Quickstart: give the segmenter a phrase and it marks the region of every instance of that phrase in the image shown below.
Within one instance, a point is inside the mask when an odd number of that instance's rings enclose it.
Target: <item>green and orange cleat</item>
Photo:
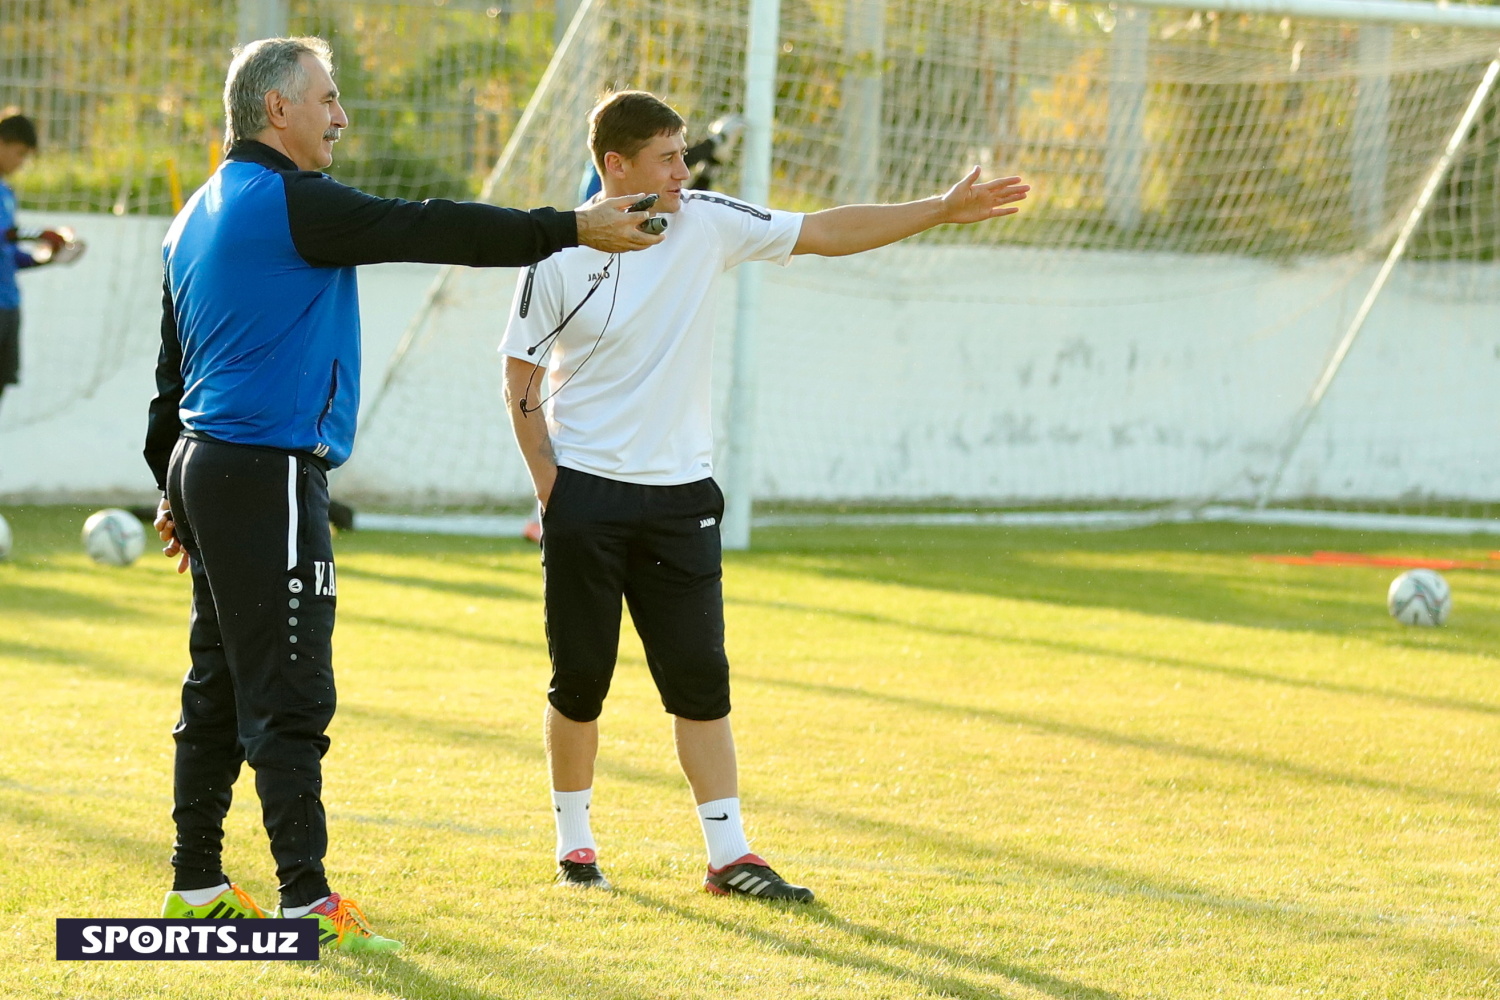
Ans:
[[[375,934],[358,904],[334,893],[301,919],[316,919],[319,924],[319,940],[320,950],[336,949],[348,952],[394,952],[402,947],[402,942]],[[278,919],[284,916],[279,907],[275,915]]]
[[[162,918],[179,918],[222,920],[229,919],[263,918],[267,916],[247,892],[231,882],[228,888],[207,903],[197,906],[189,905],[178,891],[169,891],[166,895],[162,910]]]

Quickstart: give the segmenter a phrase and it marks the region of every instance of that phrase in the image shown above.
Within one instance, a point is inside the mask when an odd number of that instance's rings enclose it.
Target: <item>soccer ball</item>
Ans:
[[[1413,569],[1401,574],[1390,585],[1387,602],[1390,614],[1403,624],[1423,626],[1441,626],[1448,620],[1452,605],[1451,590],[1445,579],[1436,571],[1429,569]]]
[[[12,551],[13,543],[13,535],[9,525],[3,516],[0,516],[0,561],[7,559]]]
[[[89,556],[98,563],[116,566],[128,566],[141,556],[145,547],[145,533],[141,522],[127,511],[112,508],[96,512],[87,519],[82,530],[82,543]]]

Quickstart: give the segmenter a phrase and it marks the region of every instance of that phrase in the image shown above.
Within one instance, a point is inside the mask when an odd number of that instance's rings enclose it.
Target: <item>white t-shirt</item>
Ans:
[[[711,380],[716,277],[744,260],[767,260],[787,265],[801,231],[802,214],[767,210],[717,193],[685,191],[680,211],[670,214],[663,242],[647,249],[614,256],[586,247],[568,248],[531,267],[521,277],[500,352],[546,368],[526,396],[531,407],[541,400],[557,464],[615,480],[650,485],[677,485],[702,480],[712,474]],[[554,342],[547,337],[577,308]]]

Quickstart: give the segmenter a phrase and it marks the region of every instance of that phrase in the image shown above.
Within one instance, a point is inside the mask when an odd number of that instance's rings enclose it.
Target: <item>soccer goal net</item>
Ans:
[[[21,277],[27,313],[20,386],[7,392],[0,418],[0,494],[17,487],[16,468],[37,467],[43,481],[20,475],[22,494],[64,498],[93,495],[98,482],[108,496],[137,470],[142,394],[150,391],[149,365],[158,339],[161,242],[172,215],[214,169],[223,151],[223,78],[235,43],[274,34],[319,35],[332,44],[344,104],[355,125],[339,144],[337,179],[377,194],[410,198],[474,196],[504,146],[553,49],[555,0],[493,2],[410,0],[104,0],[67,4],[0,0],[0,117],[21,112],[34,120],[40,139],[38,154],[8,181],[16,190],[22,226],[71,225],[90,244],[77,268],[47,269]],[[99,450],[127,469],[93,476],[44,474],[29,456],[60,440],[101,438],[100,424],[130,428]],[[120,389],[121,372],[143,372],[144,377]]]
[[[1493,516],[1500,496],[1500,265],[1500,96],[1491,89],[1500,33],[1436,18],[1347,20],[1167,6],[962,0],[782,0],[771,202],[809,212],[848,202],[910,200],[943,191],[976,163],[990,176],[1021,173],[1034,187],[1021,215],[985,225],[940,229],[893,247],[842,259],[801,258],[768,274],[757,324],[754,498],[759,502],[922,506],[1179,508],[1218,503]],[[386,369],[370,359],[368,423],[341,488],[350,495],[410,509],[516,504],[530,489],[501,407],[498,344],[515,284],[514,272],[445,271]],[[691,143],[741,106],[747,6],[738,0],[587,0],[497,163],[485,195],[505,205],[573,204],[587,160],[585,113],[606,88],[649,88],[684,113]],[[719,395],[727,385],[734,286],[721,290]],[[738,190],[733,159],[714,173],[715,186]]]

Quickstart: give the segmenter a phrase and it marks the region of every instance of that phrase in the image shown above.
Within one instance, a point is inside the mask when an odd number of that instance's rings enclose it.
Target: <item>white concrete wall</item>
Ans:
[[[844,260],[801,259],[769,276],[760,347],[758,496],[803,499],[964,499],[991,502],[1252,496],[1374,271],[1339,260],[1294,267],[1230,258],[898,247]],[[1500,489],[1500,269],[1493,265],[1400,268],[1284,480],[1282,496],[1386,499],[1427,496],[1493,501]],[[75,267],[25,275],[24,385],[0,401],[0,498],[146,496],[152,484],[139,454],[158,336],[159,246],[166,220],[60,217],[92,242],[91,253]],[[464,272],[373,414],[367,412],[354,458],[334,483],[345,498],[410,506],[523,496],[528,487],[498,400],[501,365],[495,351],[516,279],[514,271]],[[437,269],[421,265],[381,265],[361,272],[366,404],[373,402],[392,350]],[[720,347],[726,347],[734,283],[722,287]]]
[[[1230,258],[1078,253],[1043,257],[1031,252],[908,247],[842,260],[803,258],[769,275],[759,349],[757,497],[812,500],[952,498],[985,502],[1255,497],[1311,388],[1375,272],[1346,260],[1294,267]],[[1440,498],[1488,500],[1500,495],[1500,267],[1410,267],[1399,269],[1283,481],[1279,496],[1355,499]],[[370,422],[342,483],[352,493],[417,505],[525,495],[528,483],[496,401],[501,368],[494,352],[515,282],[514,274],[469,272],[450,289],[425,344],[408,358],[384,406]],[[721,287],[717,387],[721,405],[727,381],[733,281]]]

